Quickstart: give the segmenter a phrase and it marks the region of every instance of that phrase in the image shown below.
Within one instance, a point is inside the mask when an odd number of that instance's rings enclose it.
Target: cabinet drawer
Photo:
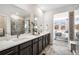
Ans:
[[[4,50],[0,52],[0,55],[11,55],[17,52],[18,52],[18,47],[16,47],[18,46],[14,47]]]
[[[29,42],[26,42],[20,45],[20,49],[26,48],[27,47],[31,45],[32,45],[32,41],[27,41]]]
[[[42,35],[40,38],[39,36],[39,41],[42,40]]]
[[[20,55],[32,55],[32,46],[28,46],[28,47],[23,49],[20,51]]]
[[[34,43],[38,42],[39,38],[35,38],[37,39],[33,39],[33,43]]]

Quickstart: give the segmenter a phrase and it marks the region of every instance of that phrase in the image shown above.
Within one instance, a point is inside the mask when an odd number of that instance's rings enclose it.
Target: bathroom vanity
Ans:
[[[0,41],[0,55],[39,55],[45,48],[45,47],[49,45],[50,39],[50,33],[49,32],[46,32],[42,33],[38,35],[30,35],[26,34],[24,35],[25,37],[21,36],[23,37],[20,37],[20,39],[11,39],[7,41],[3,40],[5,41]],[[25,35],[26,35],[27,36],[25,36]]]

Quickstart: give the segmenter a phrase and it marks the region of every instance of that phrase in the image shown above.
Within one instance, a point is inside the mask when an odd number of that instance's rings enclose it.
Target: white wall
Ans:
[[[51,45],[53,42],[53,16],[52,12],[46,12],[44,15],[44,27],[47,27],[45,26],[48,25],[47,28],[48,28],[47,31],[49,31],[51,33],[51,37],[50,40],[51,38],[50,43]],[[44,28],[44,32],[45,31],[47,30]]]
[[[15,14],[18,13],[18,14],[24,16],[28,14],[22,9],[15,6],[11,4],[1,4],[0,7],[0,13],[7,15]]]

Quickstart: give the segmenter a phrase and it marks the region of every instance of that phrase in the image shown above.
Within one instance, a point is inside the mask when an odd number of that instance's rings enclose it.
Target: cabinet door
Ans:
[[[43,50],[45,47],[46,41],[45,40],[45,36],[43,36]]]
[[[48,37],[48,44],[50,44],[50,34],[49,32],[47,39]]]
[[[29,46],[21,50],[20,51],[20,55],[32,55],[32,45]]]
[[[46,47],[48,44],[48,33],[46,36]]]
[[[27,48],[20,50],[20,55],[27,55]]]
[[[20,44],[20,49],[23,49],[31,45],[32,45],[32,41],[30,41]]]
[[[39,53],[43,52],[42,51],[42,37],[40,37],[39,40]]]
[[[35,55],[39,54],[39,49],[38,42],[38,38],[34,40],[33,41],[33,55]]]

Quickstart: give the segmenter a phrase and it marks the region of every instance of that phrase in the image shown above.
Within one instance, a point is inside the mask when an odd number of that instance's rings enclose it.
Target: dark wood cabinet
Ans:
[[[33,55],[38,55],[39,53],[39,49],[38,44],[39,38],[37,38],[33,40]]]
[[[41,53],[44,48],[48,45],[49,45],[50,41],[50,33],[49,33],[45,35],[43,35],[41,36],[33,39],[29,41],[25,42],[13,47],[6,49],[2,51],[0,51],[0,55],[37,55]]]
[[[45,47],[46,43],[45,36],[42,37],[43,43],[43,50]]]
[[[42,44],[43,46],[42,41],[42,37],[40,37],[39,40],[39,53],[43,52],[42,51]]]
[[[48,37],[48,33],[45,38],[46,40],[46,46],[47,46],[49,42],[47,41],[49,41]]]
[[[27,41],[29,42],[26,42],[20,45],[20,49],[19,52],[20,50],[20,55],[32,55],[33,54],[32,49],[32,41]]]
[[[48,40],[48,46],[50,43],[50,33],[49,33],[47,38]]]
[[[32,51],[32,46],[31,45],[21,50],[20,51],[20,55],[32,55],[33,54]]]
[[[17,46],[10,48],[2,51],[1,50],[0,55],[17,55],[18,53],[18,46]]]
[[[28,41],[19,45],[21,50],[22,49],[23,49],[31,45],[32,45],[32,41]]]

